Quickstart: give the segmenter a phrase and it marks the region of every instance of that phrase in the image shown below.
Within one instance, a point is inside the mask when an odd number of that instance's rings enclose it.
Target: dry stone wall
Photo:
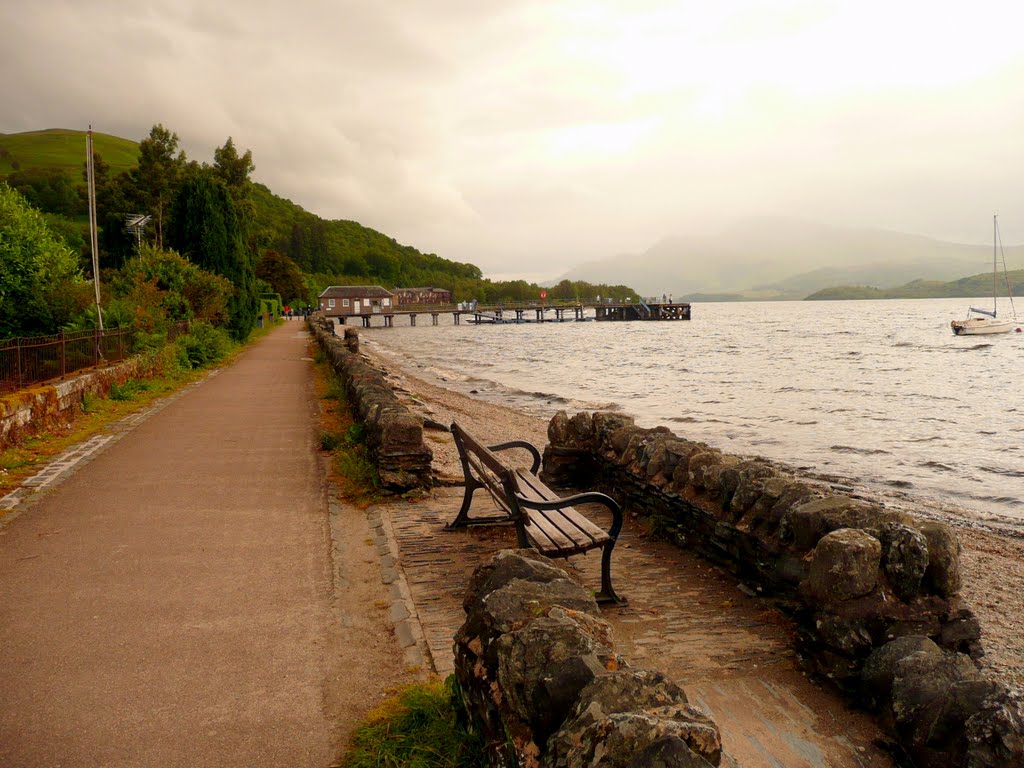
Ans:
[[[566,572],[532,550],[505,550],[475,571],[464,598],[466,620],[454,639],[455,671],[470,724],[484,737],[489,765],[504,768],[581,768],[599,765],[608,768],[663,766],[706,768],[721,764],[721,740],[717,727],[702,711],[688,703],[685,691],[656,671],[632,668],[615,650],[609,624],[600,618],[592,593],[570,578]]]
[[[87,393],[106,398],[113,384],[123,384],[131,378],[149,375],[145,365],[139,357],[107,367],[93,370],[58,382],[36,386],[0,396],[0,450],[16,444],[27,435],[36,434],[52,428],[70,423],[81,410],[84,397]]]
[[[807,665],[876,711],[917,765],[937,768],[951,766],[1024,766],[1024,710],[1019,693],[981,673],[974,661],[982,654],[979,622],[960,596],[960,544],[952,528],[833,492],[828,486],[794,475],[765,460],[731,456],[705,444],[680,438],[666,428],[641,429],[629,418],[615,413],[559,413],[550,421],[543,473],[546,482],[601,490],[616,498],[628,513],[645,521],[654,532],[721,564],[790,611],[798,623],[800,652]]]
[[[377,466],[382,485],[386,491],[401,492],[431,486],[433,453],[423,442],[423,421],[401,403],[385,380],[382,373],[370,365],[358,351],[358,335],[346,333],[343,339],[334,335],[334,324],[329,321],[322,320],[311,323],[311,329],[333,369],[343,382],[354,412],[364,426],[370,458]]]

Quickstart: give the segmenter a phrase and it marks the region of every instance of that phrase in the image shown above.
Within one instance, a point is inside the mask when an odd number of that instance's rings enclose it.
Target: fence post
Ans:
[[[24,386],[23,379],[23,371],[21,345],[21,336],[16,339],[17,344],[16,348],[17,382],[17,386],[20,390]]]
[[[59,334],[60,346],[61,379],[65,379],[67,373],[66,368],[66,343],[65,334],[62,330]]]

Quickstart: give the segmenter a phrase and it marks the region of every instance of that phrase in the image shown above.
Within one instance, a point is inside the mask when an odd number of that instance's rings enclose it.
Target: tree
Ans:
[[[178,151],[179,137],[161,124],[156,124],[151,130],[150,135],[139,144],[139,164],[132,171],[132,176],[143,204],[154,219],[156,247],[163,248],[164,231],[167,225],[168,212],[175,198],[187,161],[184,151]]]
[[[305,303],[309,299],[307,286],[301,271],[296,263],[288,257],[273,250],[266,252],[256,266],[255,271],[257,278],[265,281],[270,287],[272,292],[279,294],[286,305],[298,301]]]
[[[22,196],[0,181],[0,305],[5,309],[0,314],[0,337],[55,333],[76,314],[82,310],[88,293],[82,290],[86,285],[80,271],[78,257],[63,241],[49,230],[41,213],[30,207]]]
[[[250,181],[250,175],[255,169],[251,150],[246,150],[245,155],[239,156],[231,137],[229,136],[224,146],[214,149],[214,168],[216,176],[233,192],[245,190]]]
[[[204,269],[226,277],[234,285],[234,292],[228,302],[228,328],[235,340],[244,341],[255,325],[258,308],[253,261],[242,241],[239,219],[229,191],[210,169],[201,169],[183,184],[175,200],[167,239],[179,252]]]

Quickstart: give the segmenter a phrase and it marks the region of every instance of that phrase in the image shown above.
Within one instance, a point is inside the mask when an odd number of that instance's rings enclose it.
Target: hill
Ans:
[[[949,243],[920,236],[883,230],[829,226],[818,223],[777,218],[750,218],[716,234],[666,237],[640,254],[616,257],[581,265],[565,275],[570,278],[586,273],[591,279],[612,282],[628,282],[644,294],[672,293],[678,297],[696,298],[700,294],[732,294],[745,299],[800,299],[811,293],[839,284],[858,284],[890,289],[916,279],[952,281],[966,274],[975,274],[991,262],[991,246]],[[1005,249],[1010,265],[1024,263],[1024,247],[1017,246]]]
[[[86,157],[86,134],[82,131],[62,129],[48,129],[14,134],[0,134],[0,175],[6,175],[19,170],[37,169],[57,169],[71,174],[76,181],[80,180]],[[113,173],[126,171],[137,162],[139,143],[103,133],[93,132],[94,148],[110,166]]]
[[[519,301],[537,298],[539,286],[521,280],[496,282],[483,278],[480,268],[472,264],[456,262],[399,243],[392,237],[347,219],[325,220],[289,200],[275,195],[266,185],[252,183],[247,203],[251,205],[251,246],[260,253],[273,249],[293,259],[305,273],[311,299],[329,284],[380,284],[384,286],[438,286],[452,290],[454,300]],[[0,179],[8,179],[36,207],[47,213],[48,222],[77,252],[85,249],[87,227],[82,179],[85,150],[85,132],[51,129],[15,134],[0,134]],[[102,214],[105,200],[120,208],[110,209],[113,237],[101,237],[101,266],[117,265],[133,253],[134,242],[120,230],[126,213],[144,211],[144,204],[130,194],[133,181],[112,185],[112,194],[98,202]],[[95,148],[109,166],[113,178],[138,164],[139,142],[94,132]],[[627,286],[562,281],[548,293],[553,298],[600,295],[640,298]]]
[[[977,274],[949,282],[915,280],[896,288],[884,289],[867,286],[848,285],[831,287],[816,292],[806,297],[806,300],[889,299],[924,298],[972,298],[992,295],[992,273]],[[1008,278],[1012,295],[1018,297],[1024,296],[1024,269],[1007,272],[1005,280],[1001,274],[997,283],[997,296],[1007,296],[1006,282]]]

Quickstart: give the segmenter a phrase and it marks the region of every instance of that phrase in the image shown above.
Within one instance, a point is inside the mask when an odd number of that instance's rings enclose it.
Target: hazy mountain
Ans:
[[[947,281],[981,272],[991,263],[992,245],[969,245],[950,243],[915,235],[882,230],[838,227],[788,219],[761,218],[745,220],[714,236],[676,236],[664,238],[643,253],[585,263],[565,274],[563,278],[630,284],[643,294],[671,293],[677,298],[695,294],[730,294],[745,298],[800,298],[829,286],[855,284],[889,288],[917,279]],[[1010,268],[1024,263],[1024,245],[1005,249]]]

